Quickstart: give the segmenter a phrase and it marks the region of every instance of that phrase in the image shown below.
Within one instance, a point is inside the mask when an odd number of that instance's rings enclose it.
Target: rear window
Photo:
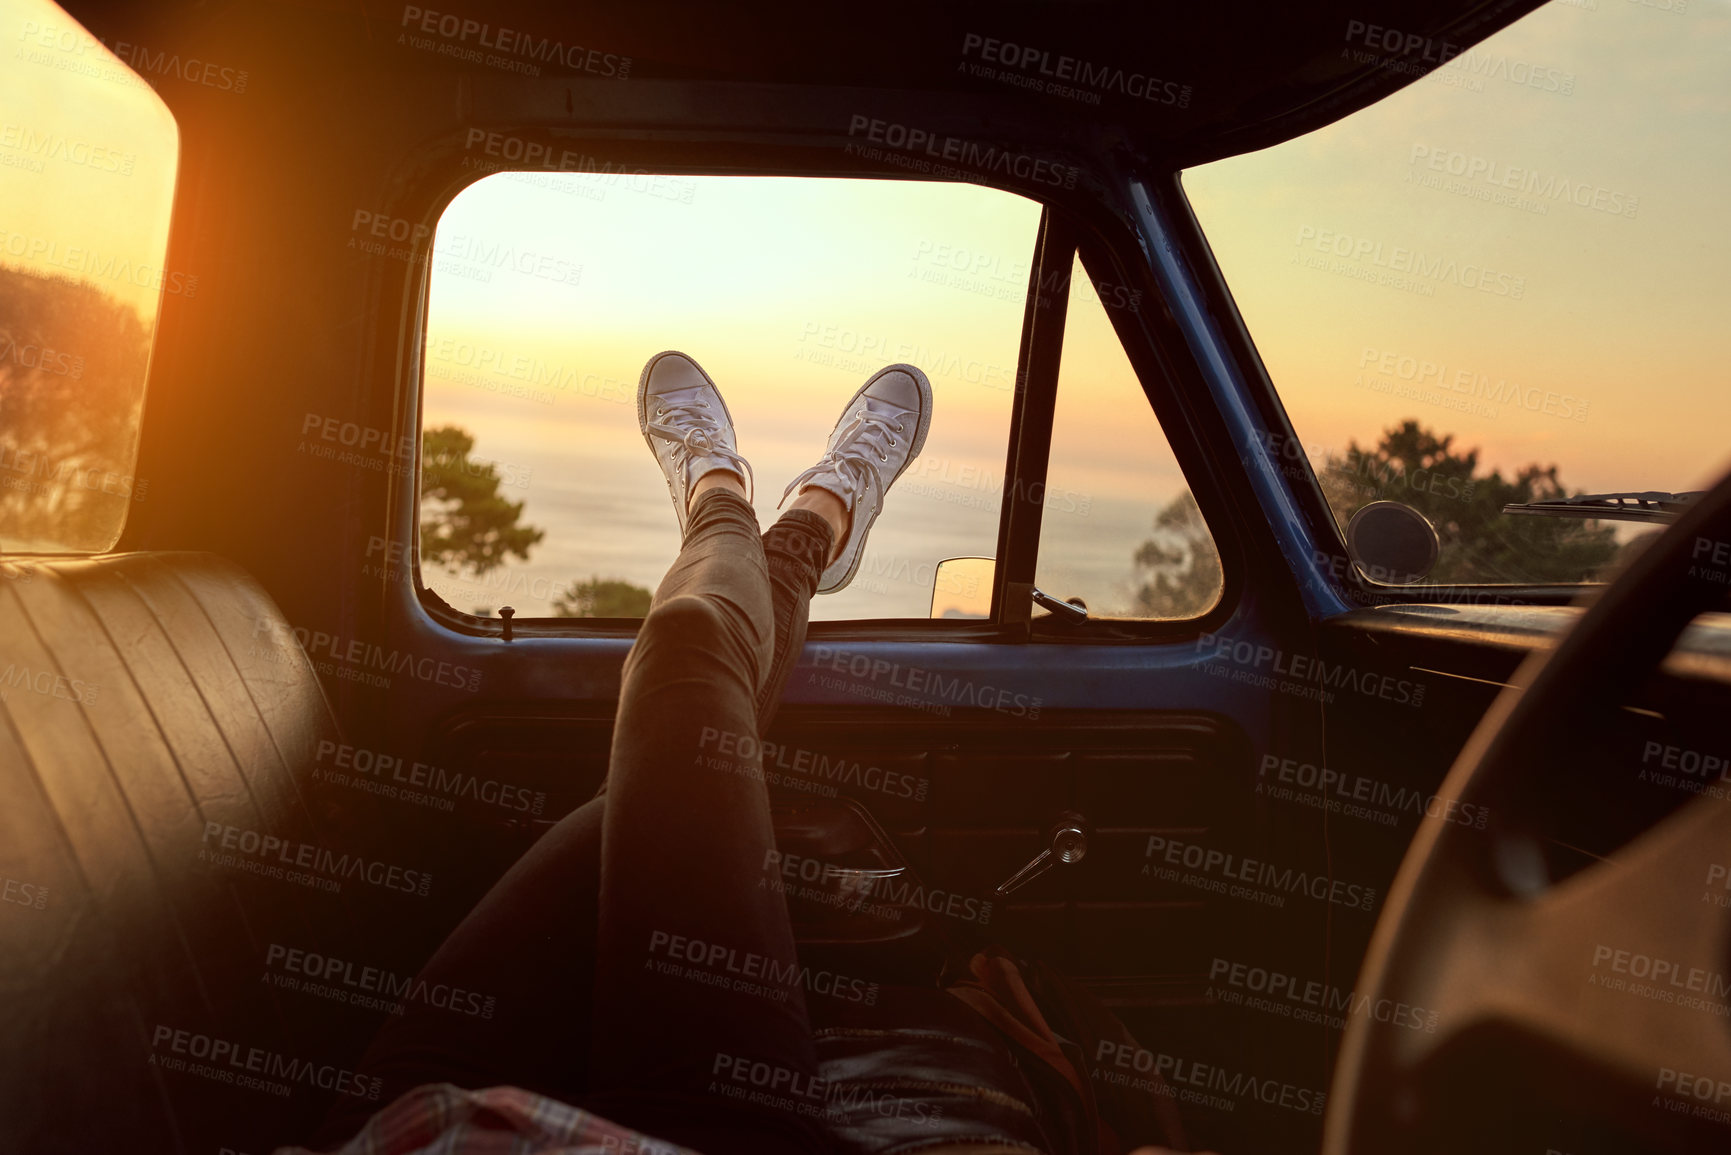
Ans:
[[[173,117],[153,90],[62,10],[41,0],[19,0],[0,16],[6,63],[0,70],[0,349],[0,552],[102,552],[117,542],[131,504],[148,498],[148,481],[133,474],[150,349],[164,294],[195,295],[197,276],[164,267],[178,153],[178,133]]]

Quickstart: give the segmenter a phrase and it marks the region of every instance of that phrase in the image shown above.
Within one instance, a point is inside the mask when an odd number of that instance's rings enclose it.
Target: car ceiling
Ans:
[[[1084,124],[1116,123],[1146,149],[1186,166],[1261,148],[1316,128],[1376,101],[1536,7],[1535,0],[1337,0],[1307,4],[1023,3],[834,5],[478,2],[471,0],[423,0],[422,4],[296,0],[223,4],[196,0],[71,0],[68,11],[104,39],[127,38],[178,51],[243,53],[256,72],[316,83],[361,62],[378,72],[490,71],[436,54],[364,50],[386,48],[427,12],[629,57],[632,81],[776,86],[794,106],[820,90],[850,90],[857,98],[886,97],[905,109],[911,100],[938,117],[958,106],[1050,132]],[[1102,85],[1100,104],[1039,94],[972,75],[965,66],[987,38],[1029,52],[1027,74],[1054,69],[1060,56],[1187,87],[1182,104],[1139,99]],[[322,47],[278,30],[322,27]],[[1365,59],[1366,36],[1384,47]],[[561,83],[603,84],[580,76],[559,78]],[[297,59],[272,61],[273,49]]]

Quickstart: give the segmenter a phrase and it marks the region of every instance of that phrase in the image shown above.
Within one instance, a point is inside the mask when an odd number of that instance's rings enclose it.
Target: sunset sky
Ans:
[[[1588,491],[1699,488],[1728,466],[1731,229],[1724,202],[1731,180],[1731,5],[1724,0],[1554,2],[1380,104],[1297,141],[1185,172],[1183,183],[1302,441],[1318,458],[1411,417],[1482,450],[1481,466],[1557,463],[1567,486]],[[633,394],[643,362],[666,347],[691,353],[722,385],[758,479],[757,509],[767,525],[788,479],[815,459],[846,397],[882,364],[911,360],[932,376],[937,406],[927,450],[892,493],[854,588],[817,604],[815,617],[923,616],[938,559],[993,552],[1013,376],[1038,205],[992,188],[923,182],[504,173],[478,180],[453,201],[437,228],[425,381],[425,424],[457,423],[478,436],[477,456],[502,462],[528,522],[549,530],[531,560],[479,584],[429,567],[426,579],[463,609],[512,604],[532,616],[571,580],[601,575],[653,587],[678,547],[664,485],[637,428]],[[176,127],[159,100],[89,36],[59,28],[51,5],[15,5],[7,34],[17,51],[0,74],[0,191],[14,214],[0,223],[0,262],[34,271],[85,274],[153,319],[174,178]],[[1099,305],[1083,291],[1072,300],[1040,580],[1109,608],[1129,597],[1130,556],[1182,481]],[[90,255],[148,275],[90,275]],[[117,187],[133,212],[111,212]]]
[[[1731,75],[1723,52],[1731,21],[1722,2],[1669,10],[1618,0],[1593,5],[1552,4],[1376,107],[1297,141],[1185,173],[1185,186],[1302,440],[1317,453],[1373,442],[1382,429],[1410,416],[1483,450],[1481,463],[1507,470],[1554,460],[1572,489],[1698,488],[1724,468],[1731,404],[1724,188],[1731,186]],[[818,602],[815,617],[923,615],[938,558],[993,550],[1011,382],[1038,206],[995,189],[919,182],[498,174],[475,183],[450,206],[437,232],[424,420],[460,424],[479,434],[478,455],[516,464],[529,482],[507,492],[549,536],[511,590],[433,579],[463,609],[510,601],[525,613],[545,612],[532,594],[593,574],[653,586],[678,547],[664,486],[637,429],[633,396],[643,361],[665,347],[693,354],[722,386],[759,480],[757,508],[767,524],[785,481],[814,458],[848,394],[882,363],[910,359],[932,375],[937,412],[926,453],[892,495],[856,589]],[[1053,482],[1078,500],[1047,514],[1064,596],[1127,597],[1130,557],[1156,509],[1183,487],[1097,303],[1080,301],[1067,349]]]
[[[0,201],[7,209],[0,226],[0,263],[33,272],[84,278],[137,308],[148,324],[156,316],[178,157],[178,128],[162,100],[104,47],[51,4],[25,0],[0,13],[0,41],[5,44],[6,64],[0,68]]]
[[[1564,482],[1589,491],[1692,488],[1708,484],[1730,464],[1731,242],[1724,191],[1731,186],[1731,6],[1719,0],[1662,8],[1624,0],[1595,0],[1593,8],[1553,2],[1416,84],[1333,126],[1274,148],[1188,171],[1183,183],[1257,345],[1305,444],[1337,447],[1410,415],[1484,449],[1483,461],[1509,469],[1531,461],[1558,462]],[[1451,383],[1459,374],[1539,390],[1588,401],[1583,421],[1493,404],[1495,415],[1443,408],[1434,388],[1421,400],[1372,391],[1371,382],[1414,384],[1397,373],[1367,380],[1383,353],[1443,366]],[[1509,296],[1425,277],[1431,296],[1350,276],[1392,271],[1369,256],[1354,260],[1318,250],[1319,239],[1330,248],[1380,244],[1384,263],[1398,247],[1503,273]],[[1501,191],[1526,199],[1526,205],[1475,200]],[[1341,271],[1295,263],[1302,256],[1336,262]],[[1415,183],[1424,176],[1461,182],[1441,189]],[[1483,399],[1450,389],[1455,401]],[[1508,79],[1536,76],[1537,86]]]

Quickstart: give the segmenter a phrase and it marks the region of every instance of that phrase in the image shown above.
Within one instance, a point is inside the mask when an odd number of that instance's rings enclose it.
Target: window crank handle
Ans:
[[[997,887],[994,894],[1005,897],[1042,875],[1058,864],[1073,864],[1082,860],[1086,855],[1088,837],[1086,824],[1081,815],[1073,813],[1065,813],[1053,828],[1049,845],[1030,861]]]

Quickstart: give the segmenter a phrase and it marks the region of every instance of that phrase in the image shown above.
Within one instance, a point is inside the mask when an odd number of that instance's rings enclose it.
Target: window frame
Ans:
[[[101,546],[70,546],[63,519],[55,526],[56,539],[45,548],[40,540],[29,548],[0,550],[0,561],[22,558],[69,561],[104,556],[123,549],[136,529],[135,504],[143,499],[150,478],[139,476],[152,397],[151,385],[157,369],[157,357],[165,320],[172,315],[171,299],[187,290],[182,271],[169,272],[177,251],[178,225],[187,165],[183,124],[170,101],[86,26],[82,19],[52,1],[41,15],[65,22],[84,40],[77,51],[94,48],[105,65],[129,76],[137,84],[120,86],[132,90],[124,99],[135,97],[147,103],[152,114],[164,118],[169,132],[168,146],[172,151],[162,221],[162,246],[159,254],[155,253],[158,277],[154,310],[140,321],[145,332],[136,387],[126,401],[134,412],[123,472],[82,466],[74,467],[73,474],[103,473],[101,485],[84,487],[98,489],[105,496],[123,497],[112,527]],[[89,276],[74,276],[66,282],[75,289],[95,291],[125,309],[129,304]],[[104,82],[78,71],[63,71],[48,83],[99,84]],[[6,260],[6,272],[35,279],[44,279],[44,274]],[[55,473],[63,478],[69,460],[61,455],[55,463]],[[125,488],[120,495],[107,488],[110,478],[118,478]],[[47,348],[39,365],[22,366],[32,371],[55,372],[46,368]],[[113,203],[128,202],[125,189],[115,189],[112,194]],[[17,333],[11,334],[13,359],[18,360]],[[92,111],[86,107],[77,111],[80,118],[90,117]],[[32,83],[40,74],[19,72]],[[25,453],[34,459],[38,451],[26,449]],[[62,349],[61,356],[75,356],[79,355]],[[107,129],[98,129],[92,135],[103,135]],[[137,171],[136,162],[128,174]],[[151,266],[141,263],[141,271]]]
[[[1304,579],[1338,597],[1348,609],[1373,609],[1386,606],[1439,605],[1474,607],[1568,606],[1613,582],[1620,567],[1615,561],[1602,579],[1578,582],[1384,583],[1366,574],[1352,558],[1343,527],[1336,519],[1308,451],[1296,458],[1281,458],[1286,487],[1306,515],[1317,550],[1313,562],[1321,569]],[[1298,445],[1304,444],[1294,428],[1278,387],[1267,367],[1184,185],[1186,171],[1231,159],[1244,153],[1228,153],[1185,167],[1175,166],[1149,183],[1165,193],[1161,198],[1180,249],[1193,268],[1198,285],[1217,295],[1223,306],[1214,311],[1239,364],[1254,376],[1252,383],[1268,398],[1270,430]],[[1406,84],[1347,114],[1347,121],[1406,91]],[[1317,126],[1268,147],[1289,143],[1323,126]]]
[[[1038,555],[1042,506],[1027,495],[1042,490],[1049,460],[1070,275],[1079,254],[1091,278],[1101,279],[1092,261],[1122,277],[1130,271],[1114,253],[1105,232],[1088,218],[1102,206],[1081,199],[1074,206],[980,180],[979,185],[1035,201],[1041,208],[1029,275],[1005,461],[1005,498],[1000,507],[996,558],[1009,560],[995,566],[990,616],[985,619],[865,618],[810,622],[807,641],[943,642],[1140,644],[1195,638],[1231,616],[1243,584],[1237,553],[1220,531],[1229,522],[1211,470],[1202,469],[1200,457],[1180,453],[1177,439],[1167,436],[1221,558],[1223,590],[1215,605],[1202,616],[1179,619],[1093,619],[1072,625],[1034,614],[1031,592]],[[433,623],[462,635],[508,639],[635,639],[642,618],[483,618],[452,607],[421,579],[419,477],[432,261],[421,262],[409,287],[414,310],[405,318],[410,394],[405,417],[411,422],[416,456],[412,483],[400,487],[410,512],[413,601]],[[1112,324],[1163,433],[1172,427],[1173,368],[1142,328],[1113,315]],[[668,176],[760,176],[883,180],[895,176],[811,167],[688,165],[657,157],[644,172]],[[455,198],[477,181],[502,172],[560,171],[555,168],[520,166],[459,173],[428,208],[432,230]],[[589,155],[602,164],[625,159],[612,153],[621,142],[587,142]],[[1054,275],[1064,278],[1065,292],[1041,294]]]

